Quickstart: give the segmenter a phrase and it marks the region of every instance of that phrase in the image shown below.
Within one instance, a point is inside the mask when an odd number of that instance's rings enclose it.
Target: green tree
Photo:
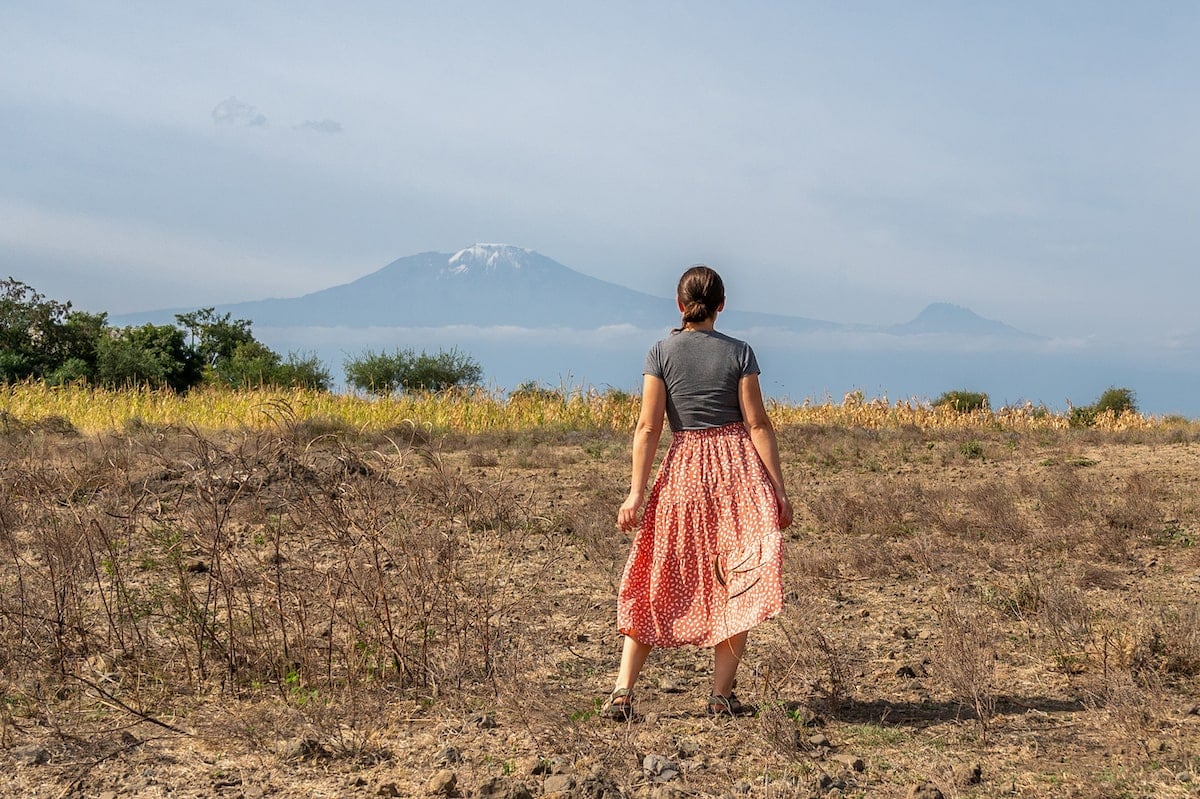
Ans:
[[[440,350],[432,355],[422,351],[419,355],[412,349],[397,349],[392,354],[367,351],[359,356],[347,359],[344,364],[348,384],[355,388],[377,395],[384,395],[401,391],[440,391],[451,388],[477,384],[482,376],[482,368],[472,357],[454,348],[450,350]]]
[[[233,320],[230,312],[219,316],[215,314],[215,308],[209,307],[183,314],[176,314],[177,324],[189,333],[189,345],[193,350],[198,361],[206,368],[214,368],[222,361],[231,359],[239,346],[250,343],[257,343],[251,332],[252,321],[243,319]]]
[[[70,304],[48,299],[24,283],[11,277],[0,283],[0,381],[13,382],[29,378],[41,378],[68,358],[64,331],[70,311]]]
[[[102,384],[112,387],[122,387],[130,385],[149,385],[157,387],[168,387],[181,392],[195,385],[201,378],[201,370],[193,351],[186,344],[183,331],[174,326],[146,324],[139,327],[129,327],[113,330],[99,340],[97,351],[96,380]]]
[[[63,384],[84,380],[91,380],[95,378],[100,341],[109,335],[106,313],[90,313],[71,310],[61,331],[63,345],[61,355],[61,359],[45,377],[46,381],[53,385]]]
[[[215,380],[233,387],[250,388],[267,385],[289,386],[328,390],[331,383],[330,374],[315,356],[302,356],[291,352],[285,359],[255,339],[237,345],[230,356],[219,361],[210,373]]]

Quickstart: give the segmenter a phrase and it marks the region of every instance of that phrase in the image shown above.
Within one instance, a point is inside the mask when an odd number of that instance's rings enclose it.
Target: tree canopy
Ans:
[[[147,385],[183,391],[205,382],[235,386],[280,385],[329,389],[331,376],[315,357],[291,353],[285,358],[253,337],[251,320],[235,319],[228,313],[218,315],[212,307],[176,315],[176,325],[148,324],[115,328],[107,324],[107,314],[72,311],[71,304],[48,299],[23,282],[10,277],[0,283],[0,382],[9,383],[32,379],[61,384],[81,381],[112,387]]]

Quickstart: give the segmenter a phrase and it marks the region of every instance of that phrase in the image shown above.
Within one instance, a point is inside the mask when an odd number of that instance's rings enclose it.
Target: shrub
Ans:
[[[546,402],[557,401],[563,401],[567,398],[565,391],[544,386],[536,380],[530,380],[522,383],[509,393],[509,400],[526,400]]]
[[[1071,427],[1091,427],[1095,425],[1098,417],[1108,412],[1118,417],[1125,412],[1137,413],[1137,409],[1134,392],[1130,389],[1121,387],[1111,387],[1102,393],[1096,402],[1090,405],[1071,408],[1068,419]]]
[[[448,351],[440,350],[432,356],[423,351],[419,354],[410,349],[397,349],[391,354],[368,351],[359,357],[347,359],[344,364],[348,385],[379,396],[401,391],[438,391],[477,384],[482,376],[482,367],[468,355],[454,348]]]
[[[210,379],[238,388],[252,388],[264,386],[296,387],[328,390],[332,378],[316,356],[301,356],[291,352],[285,360],[260,342],[253,339],[236,345],[230,357],[219,359],[210,371]]]
[[[1097,415],[1110,411],[1119,416],[1125,411],[1137,412],[1134,392],[1127,388],[1111,387],[1104,391],[1093,407]]]
[[[933,402],[934,407],[946,407],[962,413],[967,413],[979,410],[985,410],[989,408],[989,398],[986,393],[961,390],[952,390],[944,393]]]
[[[983,445],[978,441],[974,440],[970,440],[962,444],[959,449],[961,455],[970,459],[982,459],[984,455]]]

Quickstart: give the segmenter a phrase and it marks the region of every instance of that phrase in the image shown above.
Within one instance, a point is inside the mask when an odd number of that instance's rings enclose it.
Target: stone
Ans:
[[[679,681],[669,677],[664,677],[659,682],[659,688],[662,692],[672,694],[683,693],[686,689],[684,685]]]
[[[835,754],[830,759],[845,766],[851,770],[857,772],[861,772],[865,771],[865,764],[862,758],[848,754]]]
[[[457,786],[457,775],[452,771],[448,769],[442,769],[433,775],[426,784],[426,793],[437,796],[452,796]]]
[[[50,755],[49,751],[35,744],[15,747],[9,752],[10,757],[16,762],[23,765],[41,765],[50,762]]]
[[[905,664],[898,668],[896,672],[896,676],[901,678],[914,679],[927,676],[927,671],[922,664]]]
[[[962,769],[961,771],[956,771],[957,777],[957,782],[962,786],[967,787],[977,785],[982,782],[982,766],[977,763],[970,767]]]
[[[829,739],[822,733],[816,733],[808,737],[807,741],[810,746],[817,747],[830,747],[831,745]]]
[[[576,781],[572,776],[564,774],[552,774],[546,778],[543,784],[543,791],[545,795],[564,794],[568,793],[574,789],[576,785]]]
[[[282,760],[297,760],[323,757],[328,755],[328,751],[316,736],[310,735],[304,735],[298,738],[277,742],[275,752]]]
[[[944,799],[943,793],[934,784],[926,782],[911,786],[908,791],[907,795],[907,799]]]
[[[494,718],[484,712],[479,712],[472,715],[469,719],[470,723],[481,729],[495,729],[498,725]]]
[[[649,754],[643,760],[642,766],[644,775],[655,782],[667,782],[678,777],[680,772],[676,764],[659,755]]]

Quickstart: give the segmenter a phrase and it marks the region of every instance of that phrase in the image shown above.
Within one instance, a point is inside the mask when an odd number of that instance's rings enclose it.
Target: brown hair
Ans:
[[[683,306],[682,324],[699,323],[713,317],[725,299],[725,293],[723,281],[716,271],[705,265],[700,264],[692,267],[683,273],[677,286],[677,298]]]

